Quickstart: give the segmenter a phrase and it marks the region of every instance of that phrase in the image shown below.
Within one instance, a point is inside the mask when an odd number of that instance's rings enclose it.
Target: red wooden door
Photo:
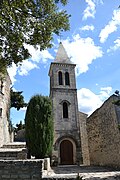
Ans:
[[[69,164],[73,164],[73,147],[72,143],[68,140],[63,140],[60,145],[60,160],[61,160],[60,164],[66,165]]]

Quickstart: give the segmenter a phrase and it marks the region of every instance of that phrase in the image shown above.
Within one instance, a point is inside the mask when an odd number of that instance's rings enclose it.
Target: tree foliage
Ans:
[[[31,154],[37,158],[43,158],[50,155],[52,150],[53,140],[53,125],[52,110],[52,106],[50,98],[45,96],[40,95],[36,95],[32,97],[29,102],[28,105],[25,118],[26,137],[27,147],[29,151],[30,149]]]
[[[10,91],[11,97],[11,109],[13,107],[17,109],[17,110],[21,110],[19,109],[27,106],[27,103],[24,102],[24,98],[22,94],[22,91],[13,91],[12,87]]]
[[[63,10],[64,11],[59,11],[58,7],[58,3],[62,3],[64,6],[67,2],[67,0],[0,0],[0,69],[4,69],[6,66],[10,66],[13,61],[16,65],[29,57],[31,56],[26,48],[25,44],[32,45],[37,48],[37,45],[40,45],[40,50],[44,50],[46,48],[51,47],[53,38],[54,33],[55,34],[59,35],[61,31],[65,31],[69,29],[69,15]]]
[[[18,122],[20,123],[17,123],[15,128],[14,129],[15,132],[18,132],[20,130],[25,129],[25,124],[22,123],[22,121]]]
[[[118,98],[119,99],[115,101],[114,104],[118,106],[120,106],[120,94],[118,89],[117,91],[116,89],[115,94]]]

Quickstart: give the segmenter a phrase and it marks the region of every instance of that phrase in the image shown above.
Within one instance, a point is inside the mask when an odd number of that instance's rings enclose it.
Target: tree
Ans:
[[[31,155],[35,156],[37,158],[43,158],[47,156],[50,156],[52,150],[53,142],[53,127],[52,108],[52,104],[50,98],[46,96],[38,95],[36,95],[32,97],[29,102],[28,105],[25,118],[26,137],[27,147],[29,152],[30,150]]]
[[[119,90],[117,90],[116,89],[115,94],[118,98],[119,99],[112,103],[118,106],[120,106],[120,97]]]
[[[7,68],[5,67],[11,66],[12,62],[16,64],[18,64],[24,60],[30,57],[30,55],[27,49],[26,48],[25,44],[32,45],[37,48],[37,44],[38,45],[40,46],[40,50],[51,47],[53,38],[54,33],[55,34],[59,35],[61,31],[64,31],[69,30],[69,15],[64,10],[60,11],[59,11],[58,7],[58,3],[62,3],[64,6],[67,2],[67,0],[0,0],[0,69],[3,70]]]
[[[24,98],[22,94],[22,91],[13,91],[12,87],[10,91],[11,99],[11,109],[13,107],[17,109],[17,110],[21,110],[19,109],[27,106],[27,103],[24,102]]]
[[[21,120],[18,124],[17,122],[15,129],[14,127],[14,131],[17,133],[19,130],[25,129],[25,124],[21,123],[23,122]]]

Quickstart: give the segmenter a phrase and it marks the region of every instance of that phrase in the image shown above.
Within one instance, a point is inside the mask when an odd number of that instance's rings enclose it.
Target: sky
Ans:
[[[8,71],[12,81],[12,87],[17,91],[23,91],[23,95],[26,102],[28,102],[32,96],[36,94],[40,94],[49,96],[50,86],[48,73],[49,71],[50,63],[54,61],[59,44],[60,39],[68,55],[73,63],[76,64],[76,82],[77,86],[78,106],[80,111],[88,114],[89,115],[102,105],[104,101],[112,95],[116,90],[120,90],[120,59],[119,61],[120,53],[120,10],[118,7],[120,4],[120,0],[69,0],[68,4],[64,7],[60,6],[60,10],[63,9],[67,10],[67,14],[71,14],[70,23],[70,31],[64,32],[61,34],[61,38],[55,35],[53,43],[54,45],[51,49],[47,49],[43,51],[36,50],[31,46],[26,46],[32,55],[30,59],[23,61],[22,65],[17,68],[14,64]],[[18,111],[13,107],[11,110],[11,120],[14,126],[22,120],[24,122],[26,107]]]

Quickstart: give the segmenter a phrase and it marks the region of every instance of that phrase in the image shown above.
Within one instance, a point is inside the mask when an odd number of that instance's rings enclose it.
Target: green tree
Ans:
[[[120,106],[120,94],[118,89],[117,91],[116,89],[115,94],[119,99],[114,102],[114,104]]]
[[[18,132],[20,130],[25,129],[25,124],[22,123],[22,121],[18,122],[20,123],[17,123],[15,128],[14,129],[15,132]]]
[[[30,55],[27,49],[26,48],[25,44],[32,45],[37,48],[37,45],[40,45],[40,50],[43,50],[52,46],[53,35],[55,34],[59,35],[61,31],[64,31],[69,30],[69,16],[66,12],[65,10],[59,11],[58,7],[58,3],[62,3],[64,6],[67,2],[67,0],[0,0],[0,69],[6,69],[6,67],[11,66],[11,65],[13,61],[16,65],[17,64],[30,57]]]
[[[17,110],[21,110],[19,109],[27,106],[27,103],[24,102],[24,98],[22,94],[22,91],[13,91],[12,87],[10,91],[11,99],[11,109],[13,107],[17,109]]]
[[[31,154],[37,158],[43,158],[47,156],[50,156],[52,150],[53,140],[53,125],[52,110],[52,106],[50,98],[46,96],[38,95],[36,95],[32,97],[29,102],[28,105],[25,118],[25,123],[26,137],[27,147]]]

